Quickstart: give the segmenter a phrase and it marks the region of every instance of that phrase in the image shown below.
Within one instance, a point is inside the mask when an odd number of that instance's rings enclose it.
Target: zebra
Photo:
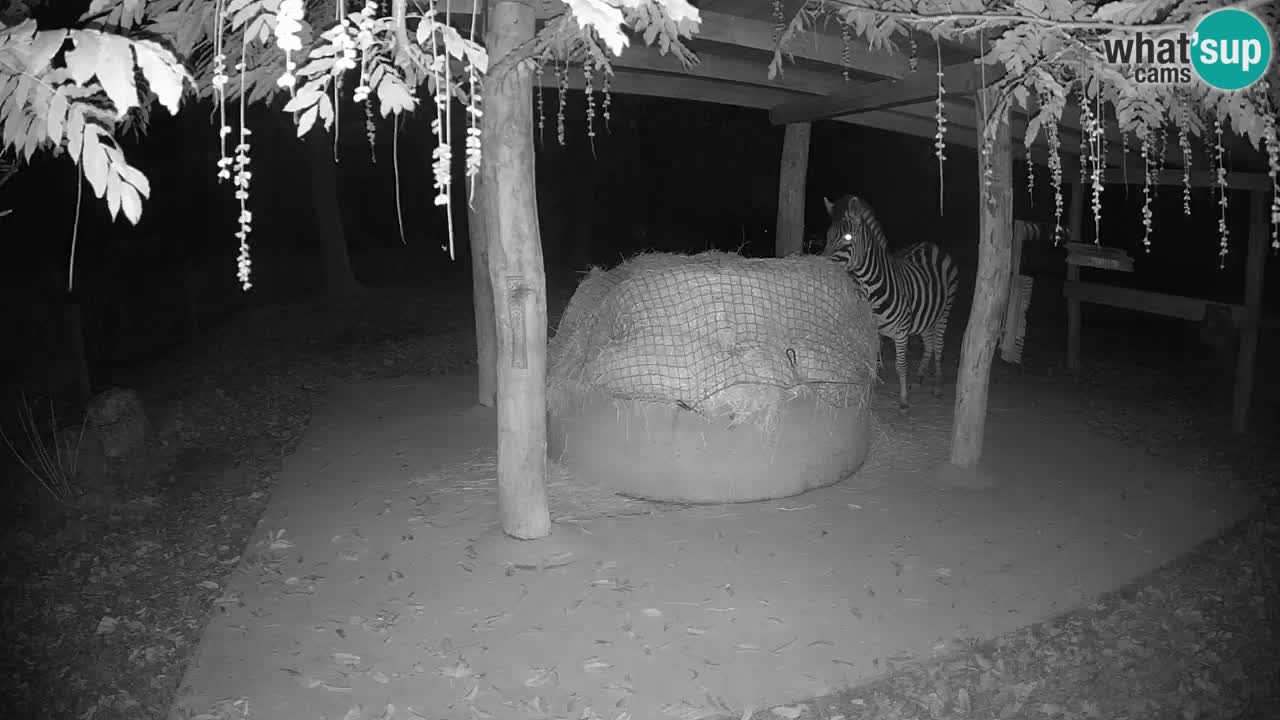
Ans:
[[[1013,230],[1015,237],[1020,237],[1023,244],[1048,245],[1063,244],[1070,241],[1070,235],[1067,227],[1057,227],[1054,223],[1039,221],[1029,221],[1014,219],[1013,224]]]
[[[957,293],[958,271],[951,257],[935,243],[924,241],[890,254],[882,227],[870,205],[859,197],[846,195],[833,202],[823,198],[831,220],[822,254],[841,265],[860,286],[868,298],[880,334],[894,341],[896,358],[895,368],[899,382],[900,409],[905,412],[908,408],[906,355],[909,335],[919,335],[925,346],[918,374],[923,378],[933,360],[934,397],[941,395],[941,357],[948,317]]]

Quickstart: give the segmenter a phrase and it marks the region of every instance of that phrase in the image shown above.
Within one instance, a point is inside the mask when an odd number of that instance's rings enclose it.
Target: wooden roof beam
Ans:
[[[936,121],[932,118],[925,118],[915,115],[902,113],[896,110],[887,110],[883,111],[874,111],[833,119],[839,122],[880,129],[896,133],[932,140],[936,132]],[[971,132],[962,132],[953,137],[948,134],[948,144],[973,148],[977,147],[976,134]]]
[[[802,96],[805,91],[792,88],[741,84],[714,78],[686,76],[677,84],[669,74],[638,69],[618,68],[611,85],[612,92],[765,109]],[[932,139],[937,128],[931,104],[839,116],[835,121],[928,139]],[[948,129],[946,140],[948,146],[977,148],[976,113],[963,102],[952,102],[947,107]],[[1135,166],[1131,157],[1127,171],[1117,164],[1124,154],[1115,146],[1109,154],[1112,165],[1104,173],[1107,184],[1142,183],[1142,169]],[[1071,150],[1078,148],[1078,134],[1064,127],[1063,132],[1064,145],[1062,155],[1064,184],[1077,183],[1080,176],[1079,159]],[[1266,173],[1228,172],[1228,186],[1237,189],[1267,190],[1272,186]],[[1182,170],[1174,168],[1157,171],[1156,182],[1162,185],[1182,185]],[[1206,170],[1192,170],[1191,184],[1199,188],[1216,186],[1216,176]],[[1015,117],[1011,130],[1015,139],[1025,132],[1026,119]],[[1015,142],[1013,148],[1015,159],[1026,160],[1027,154],[1022,142]],[[1044,167],[1043,138],[1032,157],[1033,162]],[[558,87],[555,77],[535,78],[540,85],[553,90]],[[570,87],[581,90],[584,84],[580,75],[570,77]]]
[[[775,124],[813,121],[919,104],[936,100],[938,90],[936,72],[918,72],[899,80],[888,80],[840,89],[824,97],[806,98],[791,101],[770,110],[770,119]],[[993,68],[984,68],[975,63],[965,62],[945,67],[943,81],[946,100],[972,96],[982,85],[984,78],[988,83],[1000,76],[1000,70]]]
[[[826,94],[843,83],[838,76],[805,67],[795,67],[788,69],[784,76],[769,80],[762,63],[749,58],[708,52],[699,53],[699,63],[686,70],[672,54],[662,55],[657,47],[637,46],[629,49],[613,62],[615,70],[634,70],[665,74],[669,82],[676,86],[689,78],[700,78],[730,82],[737,85],[790,90],[816,94]]]
[[[611,92],[728,105],[766,110],[791,98],[803,96],[802,92],[781,87],[765,87],[734,84],[720,80],[686,76],[681,83],[674,83],[669,75],[619,68],[611,80]],[[882,129],[923,138],[932,138],[936,128],[934,120],[889,111],[863,113],[836,121]],[[974,132],[959,133],[953,144],[976,147],[976,136]],[[553,90],[558,88],[556,77],[534,77],[535,84]],[[583,78],[575,73],[569,77],[569,88],[583,89]]]
[[[700,11],[701,23],[688,45],[696,54],[699,40],[727,44],[773,54],[775,48],[773,23],[750,19],[717,12]],[[866,40],[851,37],[849,46],[850,72],[884,78],[900,78],[911,74],[908,58],[900,54],[893,55],[877,50],[872,50]],[[840,36],[811,31],[801,35],[782,49],[784,56],[805,59],[841,67],[844,55],[844,44]],[[561,13],[552,11],[550,5],[536,4],[536,19],[541,23]],[[453,7],[451,14],[460,18],[470,18],[471,7]],[[623,57],[645,44],[638,37],[624,51]],[[759,65],[759,73],[767,79],[767,61]],[[923,71],[927,63],[921,57],[916,71]],[[792,67],[784,67],[784,73],[791,73]]]
[[[774,53],[774,24],[712,12],[700,12],[702,22],[693,42],[695,48],[698,39],[734,45]],[[871,48],[866,41],[859,38],[851,38],[849,45],[850,71],[885,78],[901,78],[910,74],[908,59],[902,55],[891,55]],[[844,45],[840,36],[810,31],[801,35],[782,49],[783,55],[811,60],[839,67],[843,65]],[[761,64],[760,71],[762,75],[767,74],[767,64]],[[792,72],[793,67],[784,66],[784,74]]]

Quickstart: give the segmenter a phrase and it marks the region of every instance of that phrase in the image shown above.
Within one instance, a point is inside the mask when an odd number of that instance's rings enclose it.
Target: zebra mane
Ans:
[[[840,232],[852,232],[857,228],[862,228],[870,244],[874,247],[882,250],[887,249],[887,240],[882,227],[873,209],[864,199],[851,195],[843,195],[831,206],[832,228],[839,228]]]

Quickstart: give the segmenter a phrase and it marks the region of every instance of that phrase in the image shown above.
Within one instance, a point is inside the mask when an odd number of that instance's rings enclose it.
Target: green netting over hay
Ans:
[[[769,417],[778,404],[796,396],[812,394],[830,407],[843,408],[863,403],[874,377],[879,343],[868,303],[841,269],[823,257],[800,256],[778,259],[751,259],[718,251],[690,256],[654,253],[637,256],[611,270],[592,269],[574,294],[548,347],[548,406],[554,414],[569,409],[589,395],[602,392],[614,398],[679,404],[711,416],[732,412],[734,424]]]

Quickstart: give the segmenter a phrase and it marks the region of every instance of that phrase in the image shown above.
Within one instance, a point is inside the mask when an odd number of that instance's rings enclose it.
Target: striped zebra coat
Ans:
[[[823,254],[842,265],[863,290],[868,298],[880,335],[890,338],[895,346],[895,368],[899,382],[900,408],[907,410],[907,349],[909,336],[920,335],[925,350],[917,373],[923,378],[933,361],[933,395],[940,395],[941,357],[949,314],[957,293],[958,272],[952,258],[933,242],[921,242],[894,253],[889,252],[883,230],[871,207],[862,198],[844,195],[834,203],[824,199],[831,219]]]

